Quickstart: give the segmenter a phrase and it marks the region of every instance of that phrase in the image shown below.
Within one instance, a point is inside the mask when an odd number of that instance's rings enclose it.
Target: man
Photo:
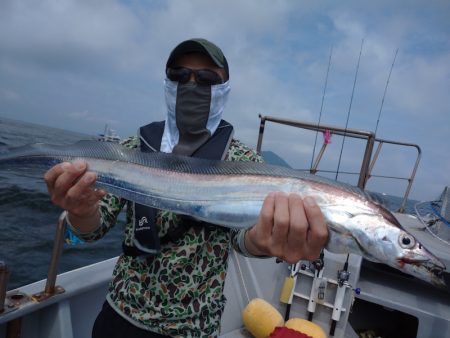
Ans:
[[[210,337],[219,335],[220,320],[225,302],[223,291],[229,250],[233,248],[242,254],[249,256],[278,257],[290,263],[303,259],[316,259],[326,241],[328,234],[322,214],[312,198],[273,192],[266,197],[258,221],[248,230],[232,230],[166,211],[158,210],[125,200],[92,187],[97,175],[89,170],[84,162],[58,164],[46,173],[45,178],[53,202],[68,211],[67,221],[70,229],[78,237],[87,241],[98,240],[113,226],[120,211],[127,205],[127,217],[123,253],[116,264],[106,301],[94,325],[93,337]],[[230,88],[228,63],[221,50],[215,44],[203,39],[191,39],[181,43],[171,52],[166,67],[165,93],[168,113],[165,121],[151,123],[139,129],[139,136],[126,140],[122,145],[144,151],[160,151],[188,156],[231,161],[262,161],[259,155],[232,137],[233,127],[221,117]]]

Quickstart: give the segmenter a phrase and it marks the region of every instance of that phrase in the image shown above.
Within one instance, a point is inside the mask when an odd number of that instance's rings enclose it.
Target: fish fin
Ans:
[[[355,242],[358,246],[361,252],[361,256],[366,259],[372,262],[378,263],[382,263],[382,262],[365,250],[363,245],[358,241],[357,237],[353,236],[352,236]]]
[[[357,237],[354,234],[344,227],[336,223],[327,223],[331,231],[329,242],[326,247],[332,252],[337,253],[353,253],[361,256],[369,261],[377,263],[381,263],[380,261],[365,250],[363,245],[359,242]],[[337,243],[333,243],[333,236],[334,238],[336,233],[342,238],[334,241]]]
[[[342,235],[349,236],[353,237],[351,232],[348,229],[341,225],[337,223],[332,222],[328,222],[327,224],[330,228],[332,230],[337,233]]]

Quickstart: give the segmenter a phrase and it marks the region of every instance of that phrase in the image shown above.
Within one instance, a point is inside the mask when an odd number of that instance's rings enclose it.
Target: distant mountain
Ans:
[[[262,151],[262,156],[265,162],[269,164],[281,166],[289,168],[292,168],[286,161],[272,151]]]

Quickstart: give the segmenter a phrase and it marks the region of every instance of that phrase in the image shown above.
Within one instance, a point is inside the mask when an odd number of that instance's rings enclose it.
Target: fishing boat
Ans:
[[[372,171],[383,146],[394,144],[403,148],[412,148],[418,152],[411,175],[405,179],[408,183],[399,208],[393,212],[400,224],[412,234],[446,265],[444,276],[448,287],[441,289],[381,264],[372,263],[359,256],[334,254],[325,250],[320,259],[313,262],[303,261],[290,265],[275,259],[247,258],[233,252],[230,256],[227,277],[224,290],[227,301],[222,319],[221,338],[251,337],[243,322],[241,314],[251,300],[262,297],[286,318],[306,318],[319,325],[329,336],[351,338],[358,337],[360,333],[373,331],[379,337],[450,337],[450,228],[447,223],[450,218],[450,189],[444,187],[440,200],[418,204],[415,214],[404,212],[421,156],[420,146],[413,144],[376,138],[375,133],[268,116],[260,116],[260,129],[257,146],[258,152],[262,152],[263,137],[267,122],[280,124],[310,131],[328,133],[366,141],[357,185],[364,190],[369,179],[375,176]],[[0,263],[0,337],[79,338],[90,337],[93,323],[104,301],[117,257],[57,275],[58,263],[63,247],[65,228],[63,213],[57,222],[57,230],[47,279],[7,291],[8,267]],[[328,146],[325,142],[308,170],[314,174],[320,174],[319,164]]]
[[[121,138],[120,137],[115,130],[110,128],[108,125],[109,124],[105,124],[104,132],[99,134],[98,133],[97,140],[107,142],[116,142],[116,143],[120,142]]]

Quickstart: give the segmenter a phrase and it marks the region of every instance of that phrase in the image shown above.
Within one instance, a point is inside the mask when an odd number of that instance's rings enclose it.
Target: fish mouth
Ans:
[[[445,270],[438,268],[433,268],[431,269],[430,270],[430,271],[434,276],[439,278],[443,277],[443,271]]]
[[[437,271],[436,272],[442,273],[446,268],[446,267],[441,261],[434,257],[420,254],[418,254],[414,255],[404,256],[398,259],[399,264],[405,264],[420,265],[426,267],[431,273],[433,269]]]
[[[429,263],[431,264],[425,264],[425,268],[429,271],[431,279],[432,284],[440,288],[446,288],[447,286],[444,279],[444,272],[446,268],[443,264],[439,262],[440,264],[441,265],[437,265],[431,262]]]
[[[446,288],[447,286],[444,279],[444,271],[446,270],[446,266],[443,263],[436,259],[431,259],[424,256],[417,256],[414,258],[410,258],[404,257],[398,261],[403,266],[406,264],[414,265],[423,269],[426,270],[427,274],[429,277],[429,281],[435,286],[441,288]]]

